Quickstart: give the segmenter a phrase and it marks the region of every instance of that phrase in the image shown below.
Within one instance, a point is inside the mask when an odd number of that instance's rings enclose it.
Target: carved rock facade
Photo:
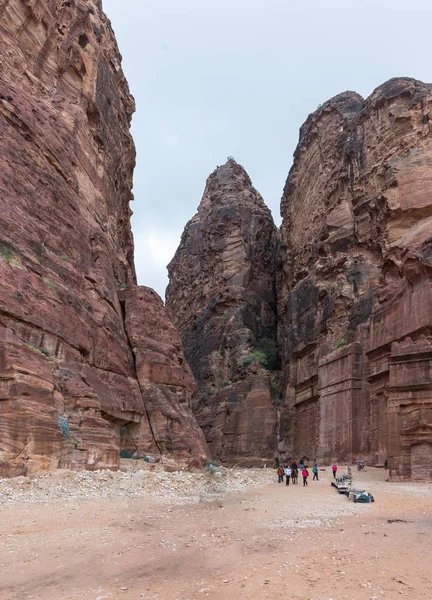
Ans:
[[[281,423],[280,450],[283,456],[293,453],[328,463],[368,457],[373,464],[381,464],[388,458],[392,479],[426,479],[432,477],[432,280],[432,86],[410,79],[395,79],[382,85],[365,101],[357,94],[346,92],[327,102],[310,116],[302,128],[293,166],[287,181],[282,201],[281,256],[278,284],[278,302],[281,324],[279,339],[285,373],[286,394]]]
[[[242,167],[232,159],[209,177],[198,212],[186,226],[177,252],[169,267],[170,283],[167,292],[167,310],[182,335],[186,356],[198,383],[198,391],[194,408],[198,421],[203,429],[212,457],[245,465],[273,461],[276,451],[278,383],[276,341],[276,303],[275,290],[276,248],[276,229],[270,213]]]
[[[160,299],[135,286],[129,206],[135,153],[128,126],[135,107],[120,66],[120,57],[110,25],[97,0],[65,2],[58,0],[8,0],[0,8],[0,195],[1,199],[0,232],[0,476],[23,474],[46,468],[117,468],[121,446],[142,454],[166,454],[190,460],[205,455],[204,438],[190,411],[194,383]],[[159,327],[157,344],[152,347],[148,318]]]

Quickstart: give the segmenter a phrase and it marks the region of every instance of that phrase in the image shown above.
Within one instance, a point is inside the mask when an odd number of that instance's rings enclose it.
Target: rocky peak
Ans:
[[[367,106],[375,106],[380,103],[388,101],[394,101],[397,97],[406,96],[410,98],[411,104],[414,104],[432,92],[432,84],[428,84],[413,78],[405,77],[400,77],[398,78],[392,78],[376,88],[368,98],[367,101]]]
[[[197,213],[192,220],[195,224],[198,220],[205,219],[210,215],[213,220],[213,210],[218,210],[222,207],[226,211],[226,216],[232,220],[237,210],[239,219],[241,216],[241,211],[248,207],[251,209],[266,213],[272,218],[270,211],[264,202],[261,196],[255,189],[249,176],[244,167],[231,158],[224,165],[217,167],[213,173],[208,177],[202,199],[199,205]]]
[[[231,157],[224,165],[217,167],[213,173],[208,178],[204,195],[214,192],[225,193],[238,191],[252,186],[251,180],[245,169]]]
[[[355,92],[350,91],[346,91],[335,96],[318,107],[314,112],[310,114],[305,122],[300,129],[299,141],[296,152],[316,139],[317,127],[321,121],[326,121],[332,113],[335,113],[343,119],[348,119],[353,117],[363,110],[364,104],[364,98]]]
[[[243,167],[231,159],[212,173],[208,179],[198,211],[185,228],[179,248],[169,266],[170,282],[167,291],[167,309],[181,332],[187,359],[198,382],[196,413],[210,443],[212,454],[228,460],[244,457],[260,457],[267,459],[274,454],[274,435],[276,416],[270,393],[269,374],[256,356],[257,349],[264,346],[272,356],[270,369],[277,363],[276,340],[276,304],[274,280],[276,265],[276,229],[269,211]],[[261,432],[262,438],[254,428],[264,406],[268,409],[266,429]],[[238,436],[233,423],[241,414],[242,437]]]

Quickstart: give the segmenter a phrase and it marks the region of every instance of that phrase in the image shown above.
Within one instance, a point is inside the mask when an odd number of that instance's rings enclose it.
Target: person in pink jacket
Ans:
[[[336,479],[337,470],[337,466],[335,463],[332,467],[332,470],[334,479]]]
[[[303,482],[303,486],[307,486],[308,484],[307,479],[309,475],[309,473],[306,467],[304,467],[302,471]]]

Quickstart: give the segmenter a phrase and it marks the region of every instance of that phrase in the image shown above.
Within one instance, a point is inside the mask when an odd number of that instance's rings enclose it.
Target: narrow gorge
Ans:
[[[243,167],[231,158],[209,176],[198,210],[186,226],[178,249],[170,264],[166,306],[153,289],[137,285],[130,218],[135,150],[129,127],[135,106],[123,73],[115,36],[98,0],[5,0],[0,6],[0,201],[0,477],[25,476],[52,469],[118,469],[121,456],[171,461],[182,467],[200,467],[209,456],[230,465],[257,466],[304,456],[310,461],[348,463],[362,459],[380,467],[388,459],[391,480],[432,478],[432,85],[407,78],[392,79],[375,90],[366,100],[354,92],[344,92],[319,107],[300,128],[300,138],[282,196],[280,229]]]

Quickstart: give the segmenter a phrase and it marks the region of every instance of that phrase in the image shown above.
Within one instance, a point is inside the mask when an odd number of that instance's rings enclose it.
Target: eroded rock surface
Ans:
[[[123,293],[126,331],[135,357],[136,371],[153,436],[159,451],[162,455],[175,456],[186,456],[196,465],[200,465],[206,453],[206,446],[203,432],[198,426],[192,411],[192,400],[196,390],[196,383],[185,357],[179,333],[170,320],[161,299],[153,289],[135,286]]]
[[[274,458],[277,422],[276,407],[279,394],[278,385],[278,359],[276,349],[276,304],[274,280],[276,261],[277,234],[270,212],[253,186],[245,170],[233,160],[218,168],[209,178],[197,213],[186,226],[177,252],[169,267],[170,283],[167,292],[167,308],[182,337],[186,356],[199,385],[194,410],[204,431],[212,457],[229,462],[242,460],[244,465]]]
[[[149,306],[136,308],[142,290],[136,290],[129,208],[135,153],[128,126],[135,106],[121,69],[119,52],[109,23],[96,0],[65,2],[58,0],[9,0],[0,5],[0,193],[1,197],[0,234],[0,475],[24,474],[42,468],[117,468],[120,446],[148,454],[170,453],[185,457],[201,457],[204,448],[200,432],[187,408],[194,387],[187,366],[182,372],[180,348],[166,347],[166,364],[178,363],[176,369],[167,366],[165,380],[141,372],[154,360],[146,354],[139,337],[139,318],[143,318],[143,329],[151,336],[146,319],[147,311],[154,322],[160,305],[149,298]],[[175,334],[166,316],[160,319],[159,341]],[[125,327],[125,316],[137,352],[136,361]],[[162,341],[157,364],[165,351]],[[187,432],[178,424],[187,422]],[[124,296],[123,308],[118,292]]]
[[[432,442],[432,305],[431,301],[432,247],[432,86],[410,79],[394,79],[380,86],[366,101],[352,91],[336,96],[311,115],[301,129],[293,167],[289,175],[282,200],[281,263],[278,285],[278,303],[281,322],[280,343],[287,385],[284,411],[281,417],[281,445],[286,454],[305,455],[326,462],[368,457],[370,461],[380,464],[388,457],[392,478],[431,478]]]

